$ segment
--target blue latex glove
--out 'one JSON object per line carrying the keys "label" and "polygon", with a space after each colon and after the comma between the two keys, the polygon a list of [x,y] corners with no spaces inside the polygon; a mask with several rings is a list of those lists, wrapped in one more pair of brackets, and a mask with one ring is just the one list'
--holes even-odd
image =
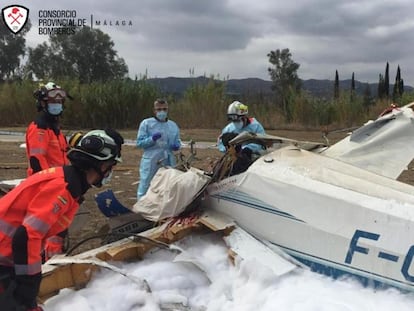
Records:
{"label": "blue latex glove", "polygon": [[152,135],[152,139],[154,142],[158,140],[160,137],[161,139],[162,134],[159,132],[157,132]]}
{"label": "blue latex glove", "polygon": [[180,149],[181,145],[180,143],[176,143],[176,144],[171,145],[171,149],[174,151],[178,151]]}

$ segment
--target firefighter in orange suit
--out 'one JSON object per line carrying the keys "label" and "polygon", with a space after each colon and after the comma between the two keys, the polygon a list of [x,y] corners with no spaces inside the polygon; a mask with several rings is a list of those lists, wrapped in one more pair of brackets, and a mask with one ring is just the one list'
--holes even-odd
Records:
{"label": "firefighter in orange suit", "polygon": [[42,246],[47,239],[67,229],[79,207],[79,200],[92,185],[99,187],[108,182],[111,176],[113,166],[121,161],[121,146],[124,140],[119,133],[111,129],[91,131],[79,138],[75,145],[67,154],[71,164],[59,167],[49,168],[29,177],[0,199],[0,307],[1,311],[18,310],[42,310],[35,300],[39,290],[41,279],[41,256]]}
{"label": "firefighter in orange suit", "polygon": [[[36,119],[30,123],[26,131],[26,154],[29,163],[27,173],[28,176],[48,168],[61,166],[69,164],[67,157],[68,145],[65,135],[60,131],[60,118],[64,109],[64,104],[66,97],[72,98],[62,88],[53,82],[49,82],[38,89],[33,94],[36,99],[36,105],[39,113]],[[54,255],[63,252],[64,239],[67,235],[67,231],[63,231],[54,236],[50,237],[44,246],[43,260],[46,261]]]}
{"label": "firefighter in orange suit", "polygon": [[68,96],[66,92],[53,82],[49,82],[34,92],[34,96],[37,100],[36,104],[39,115],[28,127],[26,133],[26,152],[29,164],[27,172],[28,176],[47,168],[60,166],[69,164],[67,157],[68,145],[65,137],[60,129],[60,118],[63,112],[65,100]]}

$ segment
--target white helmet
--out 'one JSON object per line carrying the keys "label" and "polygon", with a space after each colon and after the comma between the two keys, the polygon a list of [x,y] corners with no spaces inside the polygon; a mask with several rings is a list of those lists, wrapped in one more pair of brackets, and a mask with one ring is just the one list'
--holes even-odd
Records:
{"label": "white helmet", "polygon": [[[80,153],[99,161],[106,161],[112,159],[118,162],[122,162],[121,155],[121,146],[123,143],[123,139],[121,135],[117,132],[113,130],[93,130],[82,136],[72,139],[72,138],[68,141],[73,141],[71,150],[68,152],[68,156],[71,161],[71,153]],[[79,133],[75,133],[74,135],[79,135]]]}
{"label": "white helmet", "polygon": [[36,106],[38,111],[44,111],[50,115],[55,116],[60,116],[64,109],[64,105],[66,97],[69,97],[66,91],[60,88],[60,86],[53,82],[49,82],[45,85],[41,85],[40,88],[33,92],[33,96],[37,99]]}
{"label": "white helmet", "polygon": [[240,117],[245,116],[248,114],[248,106],[243,104],[242,103],[238,101],[233,101],[228,107],[227,114],[228,120],[234,121],[240,119]]}

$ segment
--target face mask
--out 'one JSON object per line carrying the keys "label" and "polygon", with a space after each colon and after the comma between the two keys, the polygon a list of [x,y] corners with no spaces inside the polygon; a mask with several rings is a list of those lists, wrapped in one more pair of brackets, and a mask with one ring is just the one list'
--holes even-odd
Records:
{"label": "face mask", "polygon": [[165,111],[157,111],[156,114],[157,119],[159,119],[161,121],[165,121],[167,117],[167,112]]}
{"label": "face mask", "polygon": [[233,122],[234,127],[235,125],[236,130],[240,130],[242,129],[244,124],[243,121],[235,121],[237,122]]}
{"label": "face mask", "polygon": [[47,106],[47,110],[49,114],[56,116],[61,114],[63,110],[63,105],[60,103],[48,103]]}

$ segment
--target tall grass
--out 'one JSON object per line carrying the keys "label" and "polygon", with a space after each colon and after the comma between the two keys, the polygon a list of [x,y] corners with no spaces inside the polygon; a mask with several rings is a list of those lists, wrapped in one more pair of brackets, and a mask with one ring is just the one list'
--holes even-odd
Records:
{"label": "tall grass", "polygon": [[[212,75],[206,84],[194,84],[187,90],[182,98],[175,99],[167,94],[170,105],[170,117],[183,129],[195,128],[220,129],[227,124],[226,113],[228,105],[234,100],[240,100],[249,106],[249,115],[253,116],[261,122],[266,129],[299,128],[343,128],[360,125],[368,119],[376,118],[383,110],[391,104],[391,100],[384,100],[378,101],[368,109],[363,102],[363,98],[359,96],[351,96],[346,92],[341,92],[340,98],[336,99],[315,98],[304,92],[298,94],[292,93],[288,100],[289,113],[288,119],[284,111],[277,108],[281,106],[275,97],[267,97],[262,94],[255,94],[250,93],[242,97],[226,94],[226,80],[220,80]],[[154,100],[162,94],[156,87],[149,83],[145,76],[139,79],[116,80],[103,83],[80,84],[77,80],[59,81],[60,85],[75,99],[66,101],[62,122],[64,127],[75,129],[99,128],[108,126],[120,129],[136,129],[143,119],[152,116],[153,104]],[[0,127],[26,126],[36,115],[36,101],[33,97],[33,91],[38,88],[38,84],[31,81],[25,80],[16,82],[0,84]],[[414,101],[414,93],[404,93],[399,100],[400,106]]]}
{"label": "tall grass", "polygon": [[115,128],[132,128],[137,127],[140,121],[152,113],[153,103],[157,96],[157,92],[156,88],[147,83],[145,79],[140,80],[118,80],[102,83],[81,84],[77,83],[73,84],[69,91],[70,94],[76,98],[72,101],[68,101],[67,108],[64,113],[64,123],[72,127],[79,126],[83,128],[92,127],[103,127],[107,126]]}
{"label": "tall grass", "polygon": [[21,81],[23,82],[5,83],[0,84],[0,126],[24,126],[28,124],[36,113],[36,108],[33,96],[33,91],[36,87],[35,83],[28,81]]}
{"label": "tall grass", "polygon": [[192,128],[219,128],[226,122],[226,111],[228,103],[227,104],[225,92],[226,86],[226,81],[219,80],[212,76],[209,79],[207,84],[200,84],[196,83],[186,90],[182,100],[176,103],[176,105],[170,109],[171,113],[171,118],[175,120],[181,127]]}

